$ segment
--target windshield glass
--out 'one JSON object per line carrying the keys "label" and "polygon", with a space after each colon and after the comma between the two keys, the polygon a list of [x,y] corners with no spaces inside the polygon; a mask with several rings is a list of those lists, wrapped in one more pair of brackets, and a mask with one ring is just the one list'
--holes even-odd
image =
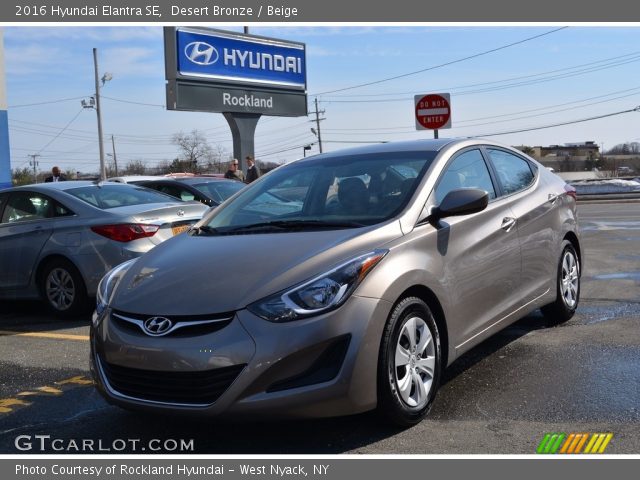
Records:
{"label": "windshield glass", "polygon": [[393,217],[403,210],[437,152],[400,152],[392,153],[371,154],[308,160],[281,167],[259,181],[251,185],[241,194],[213,214],[202,230],[211,233],[221,233],[254,229],[267,230],[271,227],[277,230],[299,228],[346,228],[371,225],[383,222]]}
{"label": "windshield glass", "polygon": [[109,185],[103,184],[99,186],[93,186],[80,187],[66,190],[66,192],[100,209],[106,209],[127,206],[156,203],[179,202],[174,198],[146,188],[122,184]]}
{"label": "windshield glass", "polygon": [[213,181],[209,182],[196,184],[192,185],[198,190],[216,202],[221,203],[246,186],[244,183],[236,181]]}

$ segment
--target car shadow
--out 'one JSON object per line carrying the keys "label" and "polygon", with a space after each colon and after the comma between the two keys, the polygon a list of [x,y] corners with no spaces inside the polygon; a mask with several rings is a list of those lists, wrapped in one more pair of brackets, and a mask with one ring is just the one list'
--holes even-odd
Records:
{"label": "car shadow", "polygon": [[39,300],[3,300],[1,303],[2,307],[0,311],[0,331],[12,331],[21,332],[28,331],[33,332],[63,330],[86,326],[90,325],[91,317],[91,312],[87,311],[77,316],[67,319],[60,318],[49,312],[43,301]]}

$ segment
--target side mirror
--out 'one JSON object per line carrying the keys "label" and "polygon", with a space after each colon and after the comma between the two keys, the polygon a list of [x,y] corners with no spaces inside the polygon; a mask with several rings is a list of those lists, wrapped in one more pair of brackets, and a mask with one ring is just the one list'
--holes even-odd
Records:
{"label": "side mirror", "polygon": [[485,209],[488,204],[489,196],[487,192],[483,190],[474,188],[465,188],[450,191],[444,198],[439,206],[435,207],[432,212],[432,218],[437,219],[453,216],[465,215],[479,212]]}

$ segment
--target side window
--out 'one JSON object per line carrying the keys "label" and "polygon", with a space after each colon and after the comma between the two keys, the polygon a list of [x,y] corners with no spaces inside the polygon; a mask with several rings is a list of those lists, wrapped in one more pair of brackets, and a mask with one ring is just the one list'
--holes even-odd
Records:
{"label": "side window", "polygon": [[31,192],[14,192],[10,197],[6,205],[2,218],[2,223],[10,223],[72,215],[72,212],[54,200],[44,195]]}
{"label": "side window", "polygon": [[9,196],[9,193],[0,193],[0,220],[2,215],[6,203]]}
{"label": "side window", "polygon": [[195,195],[191,192],[185,189],[180,189],[179,196],[179,198],[183,201],[191,201],[195,200]]}
{"label": "side window", "polygon": [[151,184],[150,187],[160,192],[173,197],[180,199],[181,198],[181,194],[180,190],[176,187],[171,185],[160,184],[160,185]]}
{"label": "side window", "polygon": [[490,199],[496,198],[496,192],[488,170],[481,153],[480,150],[474,149],[465,152],[457,156],[445,169],[439,181],[435,191],[437,204],[440,204],[446,194],[453,190],[463,188],[477,188],[487,191]]}
{"label": "side window", "polygon": [[527,161],[513,154],[500,150],[492,149],[488,149],[488,151],[505,194],[509,194],[517,192],[524,189],[530,185],[534,179],[534,175]]}

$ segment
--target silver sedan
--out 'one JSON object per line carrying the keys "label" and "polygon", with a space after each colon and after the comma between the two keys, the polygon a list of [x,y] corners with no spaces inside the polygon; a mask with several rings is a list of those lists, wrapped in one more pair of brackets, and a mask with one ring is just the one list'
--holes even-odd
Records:
{"label": "silver sedan", "polygon": [[89,305],[88,299],[95,295],[98,282],[107,271],[125,261],[139,256],[163,241],[184,231],[201,218],[207,207],[199,203],[186,203],[150,190],[129,185],[69,181],[23,186],[0,191],[0,298],[9,299],[42,297],[53,312],[65,316],[75,315]]}
{"label": "silver sedan", "polygon": [[552,323],[571,318],[578,306],[582,257],[577,219],[575,189],[518,150],[489,141],[444,139],[375,145],[309,157],[281,167],[260,178],[202,219],[185,235],[171,239],[140,258],[117,267],[101,281],[92,328],[92,367],[98,388],[109,401],[126,408],[203,415],[336,416],[377,409],[395,423],[408,426],[421,420],[432,406],[443,370],[465,351],[539,307]]}

